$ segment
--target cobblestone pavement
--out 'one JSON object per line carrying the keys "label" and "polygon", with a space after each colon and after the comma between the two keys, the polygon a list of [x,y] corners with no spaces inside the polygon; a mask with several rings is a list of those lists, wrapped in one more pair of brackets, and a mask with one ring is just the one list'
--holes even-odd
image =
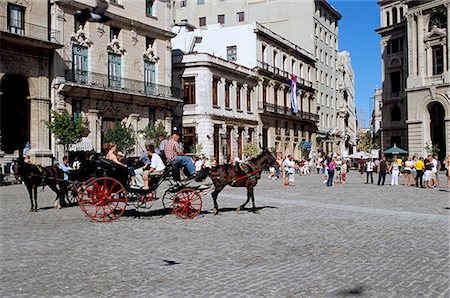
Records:
{"label": "cobblestone pavement", "polygon": [[[348,184],[327,188],[322,185],[322,176],[296,177],[295,187],[284,187],[281,181],[262,180],[255,191],[256,202],[261,214],[233,210],[245,200],[245,190],[227,188],[219,196],[219,206],[225,210],[216,217],[209,212],[212,206],[210,194],[204,199],[204,214],[193,220],[181,220],[170,214],[162,216],[158,211],[142,213],[139,219],[132,211],[112,223],[91,222],[77,206],[59,210],[51,208],[54,194],[48,189],[38,195],[40,211],[30,214],[26,188],[22,185],[0,187],[1,221],[1,260],[0,297],[66,296],[87,297],[120,296],[125,297],[352,297],[449,297],[449,194],[442,188],[428,190],[401,186],[396,187],[368,185],[355,173],[351,173]],[[160,208],[159,201],[153,209]]]}

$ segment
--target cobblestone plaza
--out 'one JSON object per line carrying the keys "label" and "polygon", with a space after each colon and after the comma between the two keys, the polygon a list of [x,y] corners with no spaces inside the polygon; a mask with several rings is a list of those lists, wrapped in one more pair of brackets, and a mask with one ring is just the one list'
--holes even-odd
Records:
{"label": "cobblestone plaza", "polygon": [[[83,297],[119,296],[124,297],[352,297],[449,297],[449,193],[443,188],[429,190],[400,186],[396,187],[365,184],[363,179],[354,172],[349,175],[349,184],[323,187],[321,175],[297,177],[295,187],[283,187],[281,181],[270,181],[263,179],[255,190],[256,201],[260,214],[243,211],[236,213],[235,208],[245,200],[245,190],[226,188],[219,196],[219,206],[223,209],[220,215],[213,216],[211,195],[204,198],[204,214],[196,219],[187,221],[156,211],[144,213],[128,212],[114,223],[99,223],[90,221],[77,206],[59,210],[51,208],[54,194],[48,189],[38,194],[39,212],[30,214],[28,196],[24,185],[0,187],[1,221],[1,260],[0,297],[62,296]],[[153,210],[162,208],[158,201]]]}

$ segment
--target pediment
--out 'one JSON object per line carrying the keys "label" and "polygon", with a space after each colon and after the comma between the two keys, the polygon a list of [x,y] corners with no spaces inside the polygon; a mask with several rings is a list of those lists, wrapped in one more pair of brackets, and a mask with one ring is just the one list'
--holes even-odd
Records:
{"label": "pediment", "polygon": [[435,26],[434,25],[430,32],[426,35],[425,40],[425,41],[429,41],[439,39],[446,37],[446,31],[447,30],[438,28]]}
{"label": "pediment", "polygon": [[155,63],[160,59],[155,46],[149,45],[148,47],[143,54],[143,57],[145,61],[151,62]]}
{"label": "pediment", "polygon": [[78,30],[76,32],[72,33],[71,38],[70,38],[73,43],[83,46],[88,47],[90,47],[93,43],[90,37],[90,34],[84,31],[84,29],[81,25]]}
{"label": "pediment", "polygon": [[126,51],[122,44],[121,44],[117,38],[117,36],[114,36],[112,40],[107,45],[107,51],[110,53],[121,55],[125,54]]}

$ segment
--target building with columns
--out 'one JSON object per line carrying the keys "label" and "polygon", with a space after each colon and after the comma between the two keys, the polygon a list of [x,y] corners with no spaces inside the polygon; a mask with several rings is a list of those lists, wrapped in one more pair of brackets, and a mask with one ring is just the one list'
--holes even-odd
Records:
{"label": "building with columns", "polygon": [[63,48],[63,42],[61,31],[50,29],[48,25],[49,6],[46,1],[2,1],[0,8],[0,83],[1,87],[0,94],[1,113],[0,154],[0,164],[4,173],[9,171],[8,165],[21,154],[27,142],[30,142],[31,148],[27,153],[38,163],[50,164],[52,155],[49,134],[44,122],[50,120],[51,95],[49,89],[55,50]]}
{"label": "building with columns", "polygon": [[[381,28],[377,30],[382,36],[383,66],[393,68],[383,73],[389,74],[389,79],[383,81],[383,132],[392,128],[400,115],[402,128],[400,136],[382,133],[383,143],[383,149],[394,143],[403,144],[408,150],[411,155],[423,155],[427,153],[425,147],[437,146],[440,151],[440,158],[450,154],[450,49],[448,41],[450,30],[450,3],[445,0],[436,0],[432,1],[380,1]],[[399,104],[390,109],[387,100],[398,89],[401,96],[405,96],[405,104]],[[398,36],[402,38],[401,43],[385,37],[389,31],[398,31]],[[385,121],[385,113],[389,117],[389,121]]]}
{"label": "building with columns", "polygon": [[[214,128],[210,122],[208,131],[225,136],[229,134],[226,130],[239,132],[240,126],[246,123],[252,133],[244,134],[251,142],[273,150],[280,156],[291,154],[296,158],[302,158],[301,141],[314,144],[318,118],[316,112],[315,89],[315,59],[313,55],[261,25],[257,23],[244,25],[224,27],[219,24],[206,26],[205,28],[192,30],[186,27],[177,27],[173,29],[178,36],[172,40],[174,50],[180,50],[184,55],[182,59],[188,59],[189,64],[181,63],[183,71],[182,80],[191,70],[199,74],[201,65],[207,79],[200,79],[200,74],[195,79],[195,91],[197,100],[203,91],[207,99],[200,99],[207,106],[192,105],[187,101],[186,79],[184,83],[185,104],[183,124],[189,125],[191,115],[197,115],[204,114],[204,117],[236,117],[234,124],[226,128],[217,126]],[[291,75],[295,75],[298,92],[295,98],[300,111],[294,112],[292,108],[290,82]],[[204,61],[207,57],[236,70],[223,74],[216,72],[217,65],[206,65]],[[240,113],[236,100],[238,95],[248,103],[242,104]],[[231,149],[231,159],[240,156],[239,145],[236,150]],[[214,87],[214,75],[218,76],[217,87]],[[248,87],[245,95],[243,91],[245,83]],[[223,99],[224,106],[216,104]],[[230,147],[236,148],[232,140]],[[218,100],[212,95],[218,93]],[[231,94],[227,103],[227,93]],[[195,64],[193,59],[200,59]],[[180,67],[175,63],[174,69]],[[210,55],[199,55],[204,52]],[[224,93],[221,99],[221,88]],[[219,88],[217,92],[212,89]],[[189,71],[187,65],[191,65]],[[178,79],[174,77],[174,82]]]}
{"label": "building with columns", "polygon": [[374,94],[374,108],[372,112],[372,115],[370,127],[372,131],[374,139],[374,142],[379,145],[380,149],[381,147],[381,139],[382,117],[382,109],[383,105],[382,96],[382,88],[376,88]]}
{"label": "building with columns", "polygon": [[[100,152],[104,132],[118,121],[132,127],[137,141],[134,154],[139,154],[144,148],[140,133],[149,123],[162,121],[167,131],[171,132],[172,110],[182,103],[180,94],[176,94],[171,86],[172,74],[172,65],[170,39],[175,36],[171,31],[172,22],[170,5],[161,1],[151,1],[129,2],[111,1],[107,13],[112,20],[105,24],[87,22],[83,28],[75,19],[74,14],[79,10],[96,4],[93,0],[78,1],[54,0],[50,10],[51,26],[61,32],[63,47],[57,51],[53,62],[53,80],[51,86],[52,109],[57,110],[67,109],[74,117],[81,114],[87,120],[86,124],[89,129],[89,138],[95,151]],[[53,139],[52,149],[60,160],[62,152]]]}

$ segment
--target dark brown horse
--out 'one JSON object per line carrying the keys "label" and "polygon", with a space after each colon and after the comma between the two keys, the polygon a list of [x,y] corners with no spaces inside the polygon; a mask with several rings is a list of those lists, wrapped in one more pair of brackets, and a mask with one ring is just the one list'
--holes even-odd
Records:
{"label": "dark brown horse", "polygon": [[[62,170],[54,166],[50,166],[44,167],[24,162],[23,158],[19,158],[14,169],[16,175],[19,176],[26,186],[29,194],[31,205],[30,211],[37,211],[37,190],[39,186],[49,186],[57,195],[55,202],[59,199],[60,206],[66,206],[65,197],[67,190],[64,184],[64,174]],[[33,199],[33,194],[34,196],[34,202]]]}
{"label": "dark brown horse", "polygon": [[235,187],[247,187],[247,200],[237,210],[243,209],[251,199],[252,201],[252,211],[256,213],[254,194],[254,188],[261,176],[261,173],[266,166],[273,166],[277,169],[279,167],[277,161],[269,151],[265,150],[257,157],[253,158],[245,165],[220,165],[213,168],[211,170],[210,176],[213,182],[215,188],[212,194],[214,205],[214,214],[217,214],[219,210],[217,202],[218,194],[228,185]]}

